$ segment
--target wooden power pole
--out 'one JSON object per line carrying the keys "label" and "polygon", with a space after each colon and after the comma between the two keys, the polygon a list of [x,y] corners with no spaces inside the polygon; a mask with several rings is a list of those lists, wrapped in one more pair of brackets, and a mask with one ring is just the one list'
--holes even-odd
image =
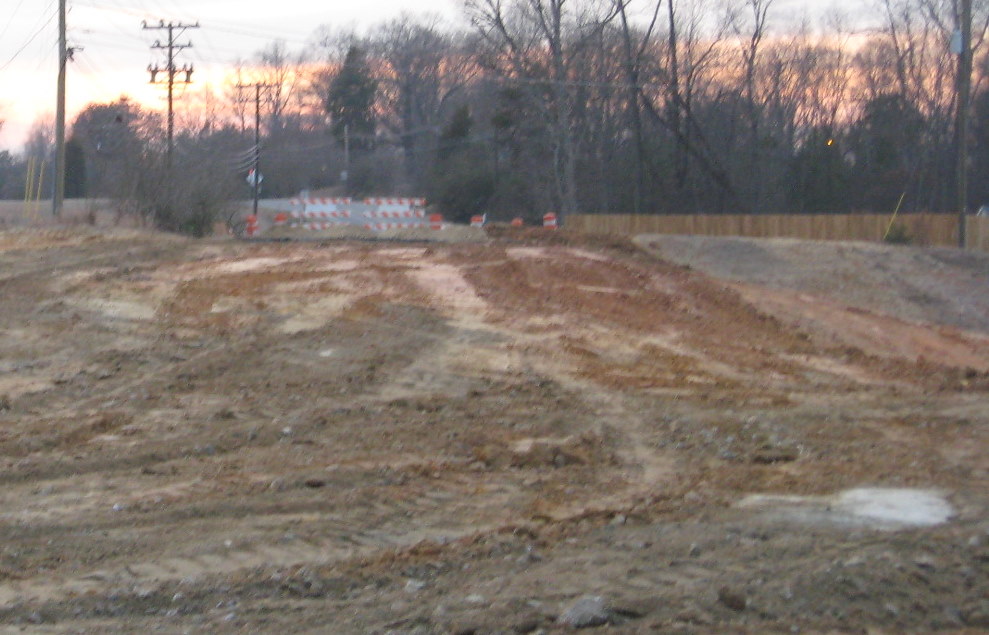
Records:
{"label": "wooden power pole", "polygon": [[[156,40],[151,48],[166,51],[167,59],[165,68],[155,65],[149,65],[148,70],[151,76],[150,83],[165,83],[167,87],[167,159],[168,167],[172,166],[172,159],[174,132],[174,86],[177,74],[185,74],[185,78],[178,82],[188,84],[192,82],[191,76],[195,68],[190,64],[178,68],[175,63],[175,57],[177,53],[192,46],[191,42],[183,44],[176,43],[176,38],[188,29],[199,28],[199,23],[188,24],[159,21],[158,25],[149,25],[144,21],[141,26],[145,30],[167,30],[167,42],[163,44]],[[165,76],[164,80],[159,81],[157,75],[162,72]]]}
{"label": "wooden power pole", "polygon": [[57,217],[61,216],[64,200],[65,170],[65,148],[66,68],[69,55],[66,34],[66,0],[59,0],[58,21],[59,36],[58,41],[58,71],[56,105],[55,138],[56,153],[52,203],[53,207],[53,215]]}
{"label": "wooden power pole", "polygon": [[261,116],[261,101],[262,91],[268,89],[276,87],[276,84],[270,84],[257,82],[253,84],[237,84],[238,91],[248,88],[254,88],[255,121],[254,132],[254,143],[251,174],[250,185],[252,186],[253,202],[253,214],[256,216],[258,212],[260,189],[260,185],[262,178],[260,171],[260,159],[261,151],[260,138]]}
{"label": "wooden power pole", "polygon": [[968,157],[969,107],[971,90],[972,58],[971,36],[972,32],[972,0],[961,0],[957,49],[958,59],[958,72],[956,98],[957,184],[958,220],[958,246],[963,249],[966,247],[966,215],[968,204]]}

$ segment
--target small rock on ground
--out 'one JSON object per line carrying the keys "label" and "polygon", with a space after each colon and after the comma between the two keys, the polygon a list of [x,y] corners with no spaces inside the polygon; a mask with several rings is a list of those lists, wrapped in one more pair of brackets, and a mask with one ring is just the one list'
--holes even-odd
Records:
{"label": "small rock on ground", "polygon": [[561,614],[558,620],[559,624],[580,628],[599,626],[606,624],[610,618],[610,612],[604,599],[599,596],[586,596],[581,598]]}

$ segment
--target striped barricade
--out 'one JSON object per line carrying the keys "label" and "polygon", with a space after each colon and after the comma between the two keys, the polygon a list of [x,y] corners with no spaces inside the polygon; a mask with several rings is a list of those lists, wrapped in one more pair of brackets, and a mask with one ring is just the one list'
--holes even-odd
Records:
{"label": "striped barricade", "polygon": [[288,213],[290,226],[310,231],[321,231],[340,226],[350,224],[353,213],[351,209],[353,199],[346,197],[312,197],[308,198],[293,198],[290,202],[294,209]]}
{"label": "striped barricade", "polygon": [[370,219],[426,219],[425,211],[421,209],[395,210],[382,210],[371,210],[364,212],[364,217]]}
{"label": "striped barricade", "polygon": [[411,229],[431,226],[425,210],[426,200],[421,198],[373,197],[357,200],[346,197],[298,197],[289,200],[291,210],[284,214],[282,224],[286,223],[292,227],[316,231],[346,225],[361,227],[373,231],[383,231],[391,229]]}
{"label": "striped barricade", "polygon": [[372,198],[364,198],[364,204],[370,206],[374,206],[380,211],[401,211],[418,208],[424,208],[426,201],[422,198]]}
{"label": "striped barricade", "polygon": [[311,231],[324,231],[335,227],[348,226],[352,226],[352,223],[338,221],[334,222],[313,222],[296,225],[296,227]]}
{"label": "striped barricade", "polygon": [[308,210],[299,212],[290,212],[289,217],[293,220],[317,220],[340,219],[347,219],[352,217],[352,212],[348,210],[332,211],[313,211]]}
{"label": "striped barricade", "polygon": [[290,202],[293,207],[302,207],[302,211],[340,211],[348,208],[353,202],[351,198],[347,197],[338,197],[334,198],[324,197],[313,197],[309,198],[293,198]]}
{"label": "striped barricade", "polygon": [[382,231],[394,229],[411,229],[420,228],[426,226],[422,223],[417,222],[413,223],[389,222],[380,222],[376,223],[367,223],[363,226],[370,231]]}
{"label": "striped barricade", "polygon": [[364,199],[363,203],[367,209],[362,213],[367,222],[364,226],[373,231],[382,231],[392,229],[409,229],[425,227],[429,224],[425,210],[425,198],[378,198],[374,197]]}

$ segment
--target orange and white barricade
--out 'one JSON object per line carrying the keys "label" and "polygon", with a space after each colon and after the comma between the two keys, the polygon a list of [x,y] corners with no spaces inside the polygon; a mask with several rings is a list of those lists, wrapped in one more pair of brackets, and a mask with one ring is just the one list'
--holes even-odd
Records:
{"label": "orange and white barricade", "polygon": [[378,211],[383,212],[390,211],[399,212],[407,210],[420,209],[424,208],[426,201],[422,198],[365,198],[363,204],[376,207]]}

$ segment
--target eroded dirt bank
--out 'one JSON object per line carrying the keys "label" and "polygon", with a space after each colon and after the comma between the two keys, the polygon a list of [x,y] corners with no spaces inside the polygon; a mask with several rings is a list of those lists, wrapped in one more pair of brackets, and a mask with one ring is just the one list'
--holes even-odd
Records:
{"label": "eroded dirt bank", "polygon": [[[930,267],[927,252],[911,251],[917,270],[887,271],[885,280],[910,280],[911,294],[883,284],[884,304],[862,305],[810,284],[719,278],[666,261],[665,247],[536,231],[493,231],[490,242],[468,244],[250,243],[184,240],[147,233],[46,230],[0,233],[0,619],[6,625],[47,631],[300,632],[525,632],[566,630],[579,622],[632,632],[647,630],[697,632],[971,630],[989,629],[989,338],[967,309],[938,315],[917,306],[941,288],[915,289]],[[939,256],[939,277],[989,286],[989,273]],[[834,245],[831,264],[844,267],[850,248]],[[815,245],[814,273],[827,262],[827,248]]]}

